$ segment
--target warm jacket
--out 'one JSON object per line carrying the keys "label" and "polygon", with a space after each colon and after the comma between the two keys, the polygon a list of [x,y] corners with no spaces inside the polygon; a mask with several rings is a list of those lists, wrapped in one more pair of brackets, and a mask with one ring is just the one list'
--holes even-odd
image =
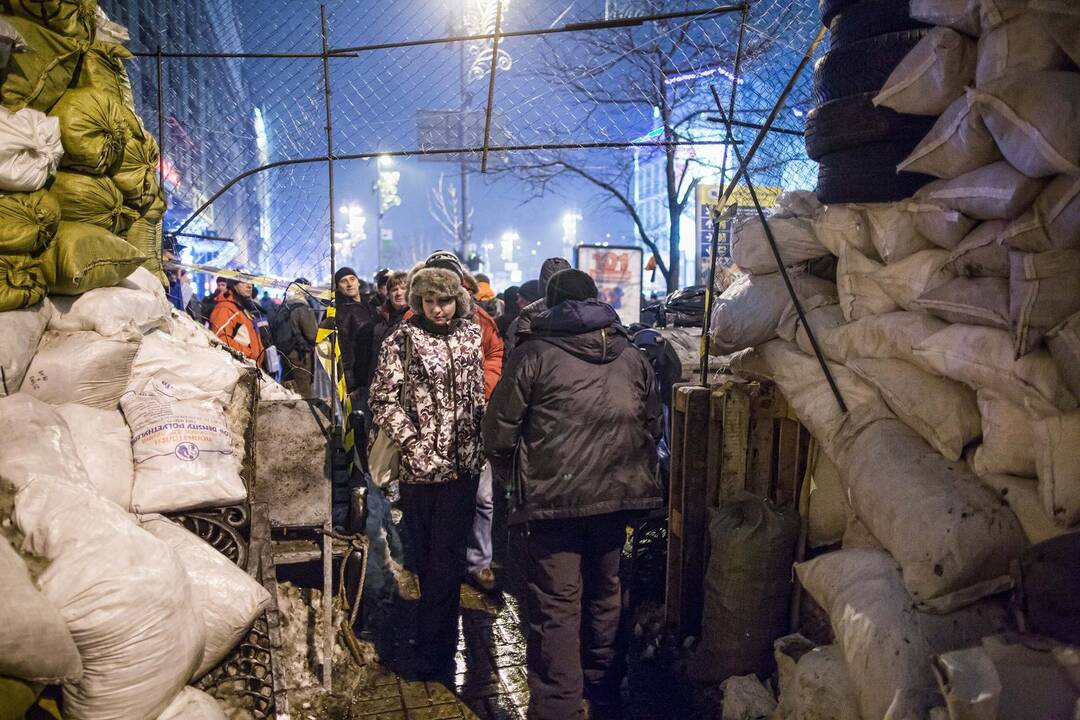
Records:
{"label": "warm jacket", "polygon": [[662,413],[653,372],[643,354],[632,346],[612,307],[597,301],[565,301],[533,318],[530,331],[512,352],[503,377],[493,396],[482,426],[486,452],[500,471],[510,465],[517,509],[529,519],[553,519],[588,516],[620,511],[650,509],[661,506],[661,490],[656,474],[656,443],[662,434]]}
{"label": "warm jacket", "polygon": [[354,376],[354,366],[360,354],[359,344],[365,332],[370,330],[369,326],[373,318],[370,304],[362,300],[354,300],[341,293],[336,293],[335,297],[337,338],[342,357],[342,364],[347,388],[351,392],[359,388],[359,378]]}
{"label": "warm jacket", "polygon": [[245,303],[243,299],[235,296],[232,290],[226,289],[215,295],[215,303],[209,318],[210,329],[229,346],[243,354],[257,363],[261,363],[264,347],[255,325],[253,312],[244,308],[248,305],[255,306],[250,300]]}
{"label": "warm jacket", "polygon": [[532,321],[534,317],[547,310],[546,301],[542,298],[527,305],[519,311],[517,316],[510,325],[506,334],[505,348],[507,353],[512,352],[519,342],[521,337],[529,333]]}
{"label": "warm jacket", "polygon": [[[375,426],[386,432],[401,449],[402,467],[401,482],[431,484],[451,481],[466,473],[478,474],[484,461],[480,435],[480,424],[485,406],[481,328],[465,318],[457,318],[441,333],[419,316],[399,324],[384,340],[370,391],[370,405]],[[412,347],[409,368],[404,368],[407,337]],[[400,403],[402,383],[406,385],[405,408]]]}
{"label": "warm jacket", "polygon": [[318,329],[318,322],[314,312],[303,294],[294,296],[289,296],[286,301],[286,305],[292,330],[295,337],[302,340],[297,343],[296,351],[309,352],[315,347]]}
{"label": "warm jacket", "polygon": [[504,344],[495,321],[483,308],[476,306],[472,318],[482,331],[484,391],[486,400],[490,398],[501,376],[504,357]]}

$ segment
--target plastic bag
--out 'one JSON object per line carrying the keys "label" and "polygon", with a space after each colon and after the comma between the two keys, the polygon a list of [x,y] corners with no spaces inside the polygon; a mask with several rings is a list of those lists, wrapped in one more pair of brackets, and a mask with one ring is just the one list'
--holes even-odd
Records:
{"label": "plastic bag", "polygon": [[32,192],[42,188],[50,176],[55,173],[63,153],[58,120],[34,109],[27,108],[14,112],[0,107],[0,190],[12,192]]}

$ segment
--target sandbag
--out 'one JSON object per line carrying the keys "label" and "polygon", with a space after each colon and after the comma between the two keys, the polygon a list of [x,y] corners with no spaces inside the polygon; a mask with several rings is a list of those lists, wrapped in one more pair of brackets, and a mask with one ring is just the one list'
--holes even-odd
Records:
{"label": "sandbag", "polygon": [[[77,455],[69,429],[54,407],[25,393],[16,393],[0,399],[0,434],[5,440],[0,446],[0,477],[18,491],[38,481],[43,488],[76,485],[91,491],[92,486]],[[81,530],[76,522],[72,527],[57,526],[49,528],[54,532],[71,534],[78,538]],[[43,519],[46,525],[50,525],[47,516]]]}
{"label": "sandbag", "polygon": [[1080,313],[1077,313],[1047,333],[1047,343],[1049,351],[1065,382],[1075,397],[1080,398]]}
{"label": "sandbag", "polygon": [[933,181],[916,192],[916,199],[960,211],[972,218],[981,220],[1012,219],[1020,216],[1032,203],[1043,188],[1043,182],[1026,176],[1007,162],[1002,160],[952,179],[944,179]]}
{"label": "sandbag", "polygon": [[187,345],[163,332],[153,332],[146,335],[132,366],[132,386],[138,385],[152,379],[168,386],[169,397],[182,400],[203,400],[220,404],[227,403],[239,378],[237,367],[228,354],[217,348],[200,348]]}
{"label": "sandbag", "polygon": [[30,193],[0,194],[0,255],[26,255],[39,253],[47,248],[52,241],[60,219],[60,209],[55,197],[45,190],[40,190]]}
{"label": "sandbag", "polygon": [[[758,276],[748,275],[740,278],[717,298],[713,312],[710,349],[713,354],[727,354],[766,342],[775,337],[777,326],[782,314],[791,300],[780,273]],[[792,275],[791,280],[799,297],[807,297],[811,294],[835,295],[835,286],[830,282],[808,275]]]}
{"label": "sandbag", "polygon": [[10,54],[0,90],[0,99],[7,110],[17,111],[28,107],[41,112],[49,112],[65,92],[71,83],[77,66],[87,44],[51,31],[35,22],[22,17],[6,16],[6,20],[21,34],[31,51]]}
{"label": "sandbag", "polygon": [[86,472],[90,482],[101,496],[128,512],[130,507],[134,473],[130,431],[118,410],[104,410],[72,403],[57,406],[56,411],[66,424],[70,432],[76,453]]}
{"label": "sandbag", "polygon": [[127,142],[119,168],[111,177],[129,206],[138,209],[146,208],[157,199],[159,189],[159,159],[157,143],[151,136],[142,141],[132,138]]}
{"label": "sandbag", "polygon": [[876,251],[871,242],[868,223],[864,214],[855,206],[836,204],[826,206],[812,221],[815,234],[819,242],[833,255],[840,257],[842,247],[849,246],[853,247],[861,253],[870,256],[876,255]]}
{"label": "sandbag", "polygon": [[78,222],[96,225],[116,234],[122,233],[128,229],[137,216],[135,212],[125,206],[123,196],[111,179],[103,177],[74,172],[59,171],[50,189],[58,201],[64,220],[68,222]]}
{"label": "sandbag", "polygon": [[941,178],[955,178],[1001,159],[1001,154],[970,96],[965,93],[950,104],[916,148],[897,167],[897,171],[918,172]]}
{"label": "sandbag", "polygon": [[959,277],[987,277],[1007,279],[1009,275],[1009,248],[1003,244],[1001,234],[1006,226],[1006,222],[1000,220],[981,223],[962,241],[950,255],[947,264],[948,269]]}
{"label": "sandbag", "polygon": [[912,599],[906,591],[895,561],[884,552],[862,549],[844,549],[795,566],[799,578],[808,592],[829,614],[837,645],[841,649],[863,718],[898,720],[927,717],[930,709],[941,702],[927,658],[933,654],[963,647],[998,628],[1006,628],[1006,615],[1002,609],[990,603],[982,603],[944,617],[923,613],[912,608]]}
{"label": "sandbag", "polygon": [[814,548],[838,543],[842,539],[850,510],[840,478],[839,470],[824,452],[818,452],[814,463],[807,515],[807,540],[809,547]]}
{"label": "sandbag", "polygon": [[1004,475],[1034,478],[1036,474],[1035,461],[1035,441],[1032,424],[1033,419],[1025,408],[1006,399],[989,390],[978,390],[977,399],[982,425],[982,442],[975,450],[972,457],[972,467],[979,476]]}
{"label": "sandbag", "polygon": [[950,250],[955,249],[977,225],[977,221],[957,211],[945,209],[935,205],[910,202],[905,205],[905,209],[912,217],[915,230],[922,236],[938,247]]}
{"label": "sandbag", "polygon": [[911,303],[911,310],[927,312],[951,323],[962,323],[1009,329],[1009,280],[1002,278],[977,278],[957,277],[934,289],[928,291]]}
{"label": "sandbag", "polygon": [[1010,252],[1009,302],[1011,325],[1017,356],[1025,355],[1037,347],[1048,331],[1080,310],[1080,249],[1072,250],[1057,250],[1040,253]]}
{"label": "sandbag", "polygon": [[969,36],[978,37],[980,33],[980,23],[979,0],[910,0],[909,7],[910,18],[932,25],[937,25],[952,28]]}
{"label": "sandbag", "polygon": [[224,413],[215,402],[175,400],[162,393],[169,390],[159,384],[146,383],[140,392],[127,392],[121,400],[121,408],[132,433],[132,446],[135,464],[135,478],[132,500],[132,511],[137,513],[174,512],[202,507],[229,505],[246,501],[247,491],[239,474],[240,463],[232,448],[232,439]]}
{"label": "sandbag", "polygon": [[42,24],[50,30],[64,36],[80,40],[89,40],[93,36],[95,11],[98,0],[7,0],[4,4],[6,13]]}
{"label": "sandbag", "polygon": [[1077,408],[1077,401],[1064,383],[1047,350],[1036,350],[1015,360],[1012,338],[1008,332],[990,327],[954,324],[925,339],[914,348],[915,354],[936,373],[964,383],[977,390],[988,389],[1021,406],[1031,401],[1042,415],[1052,413],[1054,408],[1064,412]]}
{"label": "sandbag", "polygon": [[68,90],[49,113],[59,120],[62,140],[65,152],[60,163],[60,167],[96,175],[104,175],[115,171],[122,160],[125,146],[130,135],[118,102],[111,97],[88,88]]}
{"label": "sandbag", "polygon": [[144,290],[117,286],[99,288],[77,296],[69,297],[58,296],[52,300],[55,310],[48,329],[62,332],[93,331],[105,336],[140,334],[156,329],[169,327],[171,310],[159,297]]}
{"label": "sandbag", "polygon": [[963,94],[964,87],[974,81],[977,61],[977,49],[974,41],[949,28],[939,27],[930,30],[894,69],[873,101],[876,106],[888,107],[900,113],[926,115],[939,115],[958,97]]}
{"label": "sandbag", "polygon": [[914,215],[907,211],[908,203],[882,203],[857,206],[865,213],[868,222],[871,241],[875,248],[878,256],[888,265],[904,259],[919,251],[931,248],[931,243],[916,230]]}
{"label": "sandbag", "polygon": [[[800,302],[804,315],[808,317],[812,313],[827,307],[834,309],[828,312],[827,317],[831,319],[839,318],[839,322],[843,323],[842,312],[837,303],[837,298],[830,283],[825,294],[818,292],[813,292],[802,298]],[[778,322],[776,333],[778,337],[791,342],[795,341],[799,322],[799,316],[794,303],[789,301]],[[828,318],[824,322],[829,323]]]}
{"label": "sandbag", "polygon": [[753,674],[739,676],[732,676],[721,682],[719,688],[723,698],[721,713],[721,720],[767,720],[772,717],[777,705],[771,690]]}
{"label": "sandbag", "polygon": [[41,301],[45,295],[47,276],[42,261],[26,255],[0,255],[0,312],[16,310],[29,307]]}
{"label": "sandbag", "polygon": [[1071,0],[1032,0],[1032,8],[1038,10],[1044,29],[1073,62],[1080,65],[1080,8]]}
{"label": "sandbag", "polygon": [[[119,287],[147,292],[156,297],[164,310],[171,314],[175,309],[167,297],[165,289],[156,277],[148,269],[140,267],[121,281]],[[186,316],[190,320],[190,316]]]}
{"label": "sandbag", "polygon": [[168,287],[168,280],[164,273],[162,262],[163,223],[162,218],[165,207],[164,195],[160,191],[158,197],[142,217],[136,219],[126,234],[125,239],[143,255],[147,257],[143,267],[152,273],[164,287]]}
{"label": "sandbag", "polygon": [[1075,231],[1080,225],[1080,176],[1060,175],[1052,180],[1039,195],[1030,209],[1020,217],[1008,224],[1001,232],[1001,241],[1014,251],[1039,252],[1063,249],[1074,249],[1080,247],[1080,235]]}
{"label": "sandbag", "polygon": [[1036,72],[1016,72],[971,91],[986,124],[1006,159],[1018,170],[1032,178],[1048,177],[1059,173],[1080,174],[1080,126],[1074,120],[1080,116],[1080,74],[1066,71],[1040,71]]}
{"label": "sandbag", "polygon": [[36,305],[24,309],[0,312],[0,398],[17,392],[52,315],[52,304],[46,300]]}
{"label": "sandbag", "polygon": [[99,287],[116,285],[144,262],[148,258],[126,242],[103,228],[86,223],[60,221],[55,241],[41,257],[41,270],[50,294],[77,295]]}
{"label": "sandbag", "polygon": [[1030,72],[1059,69],[1064,65],[1066,57],[1062,49],[1044,29],[1039,14],[1032,12],[1026,12],[981,35],[978,42],[978,60],[975,75],[976,87],[982,87],[1013,72]]}
{"label": "sandbag", "polygon": [[906,310],[915,310],[914,302],[925,293],[943,285],[954,277],[946,266],[950,252],[940,249],[929,249],[920,251],[904,259],[874,272],[871,279],[900,307]]}
{"label": "sandbag", "polygon": [[93,332],[60,333],[46,332],[23,380],[20,391],[50,404],[76,403],[105,410],[115,410],[131,376],[132,363],[139,347],[138,337],[119,337],[107,338]]}
{"label": "sandbag", "polygon": [[880,263],[875,262],[851,246],[843,246],[841,250],[837,270],[837,287],[839,304],[845,318],[850,321],[894,311],[900,308],[881,288],[873,278],[874,274],[884,266]]}
{"label": "sandbag", "polygon": [[[776,261],[759,218],[755,215],[736,223],[733,232],[731,251],[732,259],[739,268],[750,274],[766,274],[778,272]],[[828,254],[828,250],[818,241],[810,218],[773,216],[767,220],[786,267]]]}
{"label": "sandbag", "polygon": [[0,584],[5,589],[0,595],[0,616],[6,618],[0,628],[0,676],[18,677],[35,682],[47,684],[78,680],[82,675],[82,664],[73,640],[59,611],[46,600],[35,586],[23,560],[12,548],[7,540],[0,538]]}
{"label": "sandbag", "polygon": [[185,687],[176,697],[164,712],[156,720],[227,720],[227,717],[218,703],[213,697],[204,692],[193,687]]}
{"label": "sandbag", "polygon": [[1023,15],[1032,0],[978,0],[980,17],[980,29],[982,34],[986,34]]}
{"label": "sandbag", "polygon": [[218,665],[248,631],[256,619],[270,605],[270,596],[262,585],[217,550],[181,526],[160,515],[140,516],[141,526],[172,549],[178,557],[188,577],[192,590],[193,599],[202,617],[206,641],[202,662],[191,679],[197,679]]}
{"label": "sandbag", "polygon": [[863,318],[822,333],[818,336],[824,352],[829,359],[842,364],[859,357],[903,360],[931,373],[932,368],[917,357],[912,349],[925,339],[947,327],[947,323],[924,313],[901,311]]}
{"label": "sandbag", "polygon": [[110,96],[117,104],[131,137],[142,140],[148,136],[141,119],[135,111],[130,80],[123,63],[133,57],[130,51],[118,44],[107,42],[95,41],[87,49],[74,80],[75,86]]}
{"label": "sandbag", "polygon": [[1080,576],[1076,572],[1076,559],[1080,554],[1080,533],[1072,532],[1041,543],[1026,550],[1021,561],[1020,573],[1023,580],[1023,611],[1028,626],[1033,632],[1080,647]]}
{"label": "sandbag", "polygon": [[777,712],[771,720],[860,720],[857,698],[845,665],[842,650],[836,645],[816,647],[799,634],[778,639],[774,646],[774,654],[779,670],[780,697]]}
{"label": "sandbag", "polygon": [[40,189],[56,170],[63,153],[59,124],[56,118],[49,117],[38,111],[28,108],[12,112],[0,106],[0,190],[11,192],[33,192]]}
{"label": "sandbag", "polygon": [[834,457],[842,474],[852,508],[873,535],[901,565],[904,583],[915,602],[924,609],[945,614],[985,596],[1011,588],[1010,563],[1018,557],[1024,545],[1023,533],[1013,514],[999,497],[977,479],[965,466],[946,460],[911,429],[895,418],[882,418],[865,425],[857,433],[836,444]]}
{"label": "sandbag", "polygon": [[887,405],[901,420],[947,459],[953,461],[959,460],[966,446],[981,435],[981,421],[975,392],[960,383],[932,375],[902,360],[862,358],[848,362],[848,366],[861,378],[876,388]]}
{"label": "sandbag", "polygon": [[1062,415],[1036,418],[1033,425],[1036,444],[1036,467],[1039,484],[1039,492],[1045,512],[1060,525],[1070,527],[1080,522],[1080,411]]}
{"label": "sandbag", "polygon": [[715,683],[734,675],[756,674],[767,677],[772,671],[772,646],[775,639],[786,632],[792,587],[791,570],[800,524],[798,510],[792,507],[779,508],[764,499],[744,493],[711,513],[709,562],[705,578],[705,595],[702,625],[703,634],[690,666],[690,675],[697,682]]}
{"label": "sandbag", "polygon": [[1007,503],[1017,518],[1029,543],[1033,545],[1069,532],[1067,529],[1056,524],[1045,514],[1039,494],[1037,479],[1004,475],[984,475],[979,478],[999,494]]}

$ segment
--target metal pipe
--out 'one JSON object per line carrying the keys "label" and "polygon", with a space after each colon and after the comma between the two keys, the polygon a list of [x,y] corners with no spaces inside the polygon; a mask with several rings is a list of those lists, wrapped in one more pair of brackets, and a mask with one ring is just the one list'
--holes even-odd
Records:
{"label": "metal pipe", "polygon": [[489,82],[485,118],[485,122],[481,163],[481,173],[486,175],[490,141],[490,133],[493,108],[499,45],[499,34],[501,29],[502,13],[502,0],[497,0],[495,28],[492,44],[492,54],[489,75]]}
{"label": "metal pipe", "polygon": [[166,232],[165,235],[171,237],[185,237],[202,240],[224,242],[235,242],[234,238],[230,238],[215,236],[194,233],[178,232]]}
{"label": "metal pipe", "polygon": [[[770,127],[768,131],[776,133],[802,137],[805,135],[804,131],[796,130],[788,128],[776,127]],[[730,123],[735,127],[740,127],[750,129],[759,130],[766,126],[761,124],[742,121],[736,121],[734,120]],[[722,123],[721,119],[717,117],[706,117],[707,122]]]}
{"label": "metal pipe", "polygon": [[[164,130],[163,68],[161,48],[159,44],[156,54],[157,114],[158,145],[159,159],[158,165],[159,181],[159,192],[165,194],[164,168],[166,149]],[[157,247],[159,266],[164,264],[164,242]]]}
{"label": "metal pipe", "polygon": [[[133,57],[154,57],[159,55],[164,58],[177,59],[261,59],[284,58],[305,58],[318,59],[323,57],[323,53],[300,52],[286,53],[281,52],[251,53],[203,52],[141,52],[132,52]],[[330,52],[335,57],[360,57],[356,54],[344,52]]]}

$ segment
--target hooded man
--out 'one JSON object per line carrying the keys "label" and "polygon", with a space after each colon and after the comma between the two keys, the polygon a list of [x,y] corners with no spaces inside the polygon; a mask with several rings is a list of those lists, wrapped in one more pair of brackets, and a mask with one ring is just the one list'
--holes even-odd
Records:
{"label": "hooded man", "polygon": [[[516,345],[519,333],[527,332],[534,317],[547,309],[544,295],[550,278],[558,272],[571,268],[570,264],[565,258],[555,257],[544,261],[538,281],[538,285],[535,289],[539,298],[520,310],[518,316],[508,329],[506,336],[506,353],[511,352]],[[533,281],[529,281],[520,288],[523,296],[526,292],[526,287]]]}
{"label": "hooded man", "polygon": [[311,283],[304,278],[299,278],[286,290],[286,298],[276,313],[271,325],[273,331],[275,344],[282,355],[284,370],[282,382],[305,398],[311,397],[314,368],[314,351],[318,328],[318,322],[302,287]]}
{"label": "hooded man", "polygon": [[642,353],[632,345],[613,308],[597,300],[597,286],[587,274],[568,268],[549,277],[545,298],[548,309],[532,317],[528,333],[521,334],[483,420],[484,446],[490,460],[502,470],[512,465],[514,521],[527,521],[527,665],[531,696],[528,715],[531,720],[563,720],[582,717],[582,700],[587,698],[596,712],[616,715],[619,683],[615,644],[621,609],[618,569],[629,513],[660,507],[662,494],[656,475],[656,444],[662,432],[662,412],[653,371]]}
{"label": "hooded man", "polygon": [[[360,385],[359,378],[354,378],[354,362],[357,355],[357,343],[366,326],[372,322],[373,317],[370,305],[364,301],[361,292],[361,282],[355,271],[349,267],[341,267],[334,274],[335,290],[336,325],[346,387],[350,393],[355,393]],[[360,400],[363,407],[367,398],[354,397],[354,402]]]}

